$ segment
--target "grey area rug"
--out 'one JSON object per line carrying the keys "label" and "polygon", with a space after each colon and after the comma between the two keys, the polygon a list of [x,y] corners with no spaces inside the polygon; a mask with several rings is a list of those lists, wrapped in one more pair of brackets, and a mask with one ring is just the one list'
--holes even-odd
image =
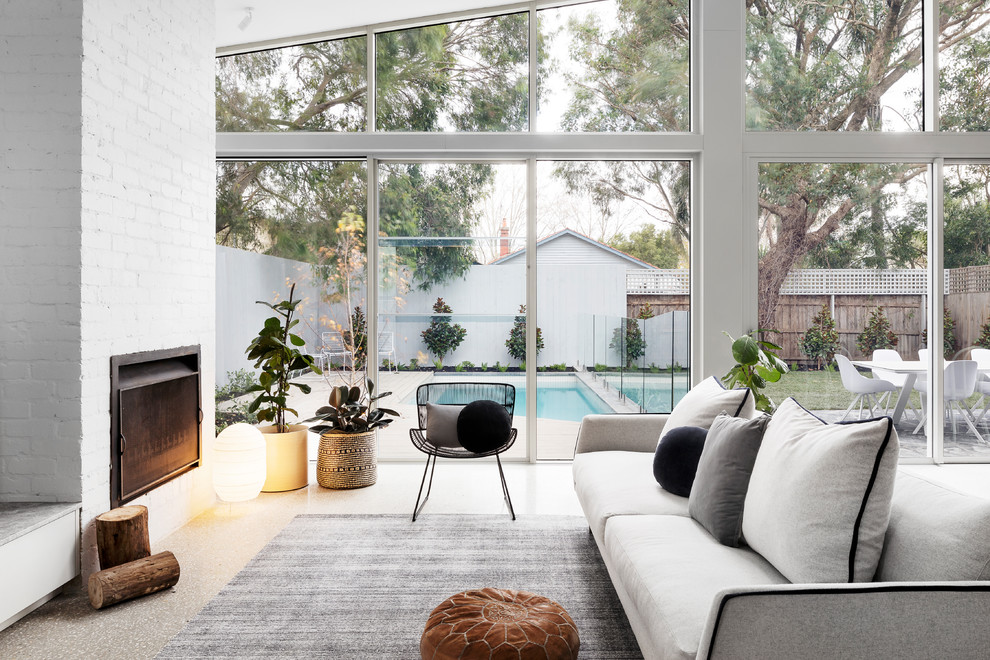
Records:
{"label": "grey area rug", "polygon": [[427,514],[412,524],[407,516],[299,515],[281,532],[165,646],[158,658],[419,658],[419,640],[429,613],[449,596],[465,590],[487,586],[531,591],[555,600],[569,611],[580,632],[580,658],[624,659],[642,657],[584,518],[576,516],[521,516],[514,522],[506,515],[457,515]]}

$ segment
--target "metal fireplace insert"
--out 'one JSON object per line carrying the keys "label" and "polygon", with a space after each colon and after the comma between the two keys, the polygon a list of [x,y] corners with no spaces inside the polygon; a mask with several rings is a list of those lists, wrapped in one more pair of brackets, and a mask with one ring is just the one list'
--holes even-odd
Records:
{"label": "metal fireplace insert", "polygon": [[112,507],[117,507],[200,465],[202,430],[201,375],[201,346],[192,346],[115,356],[111,357],[111,440],[110,447],[111,459],[110,498]]}

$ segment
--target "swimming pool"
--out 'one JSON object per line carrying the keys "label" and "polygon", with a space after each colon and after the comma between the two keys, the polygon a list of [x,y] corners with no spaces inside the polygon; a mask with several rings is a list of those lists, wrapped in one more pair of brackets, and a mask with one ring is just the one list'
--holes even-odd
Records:
{"label": "swimming pool", "polygon": [[[580,421],[587,414],[613,413],[613,409],[578,379],[572,376],[554,376],[550,378],[538,377],[537,418],[566,421]],[[516,387],[515,415],[525,415],[527,396],[525,381],[520,378],[500,378],[498,382],[508,382]],[[415,393],[405,402],[415,406]]]}

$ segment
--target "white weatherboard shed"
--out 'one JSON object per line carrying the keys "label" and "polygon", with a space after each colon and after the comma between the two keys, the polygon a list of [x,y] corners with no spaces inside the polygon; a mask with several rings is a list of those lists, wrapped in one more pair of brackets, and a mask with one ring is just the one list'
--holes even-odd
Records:
{"label": "white weatherboard shed", "polygon": [[[565,229],[537,241],[537,263],[541,265],[563,264],[568,265],[619,265],[629,269],[655,269],[655,266],[570,229]],[[490,265],[516,264],[525,259],[525,248],[503,256],[493,261]]]}

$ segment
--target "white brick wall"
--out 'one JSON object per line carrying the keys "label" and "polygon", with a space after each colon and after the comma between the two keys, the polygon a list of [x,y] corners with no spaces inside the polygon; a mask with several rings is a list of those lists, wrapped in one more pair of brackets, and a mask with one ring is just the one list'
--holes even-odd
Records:
{"label": "white brick wall", "polygon": [[[202,345],[204,421],[204,459],[208,462],[212,439],[214,363],[214,8],[202,0],[4,0],[0,5],[0,441],[0,500],[83,500],[83,572],[96,568],[92,518],[109,507],[109,359],[111,355],[193,344]],[[213,502],[208,466],[191,472],[140,499],[150,510],[152,544]]]}
{"label": "white brick wall", "polygon": [[80,197],[81,5],[33,0],[5,0],[0,7],[0,499],[27,501],[77,501],[80,494],[80,253],[79,204]]}
{"label": "white brick wall", "polygon": [[[215,326],[214,180],[215,176],[214,107],[214,8],[200,0],[85,0],[82,25],[81,329],[83,566],[95,566],[95,535],[88,521],[109,507],[109,356],[193,344],[202,345],[204,424],[204,458],[208,460],[212,439]],[[157,489],[137,502],[149,506],[152,542],[176,528],[214,501],[208,469],[198,469]]]}

